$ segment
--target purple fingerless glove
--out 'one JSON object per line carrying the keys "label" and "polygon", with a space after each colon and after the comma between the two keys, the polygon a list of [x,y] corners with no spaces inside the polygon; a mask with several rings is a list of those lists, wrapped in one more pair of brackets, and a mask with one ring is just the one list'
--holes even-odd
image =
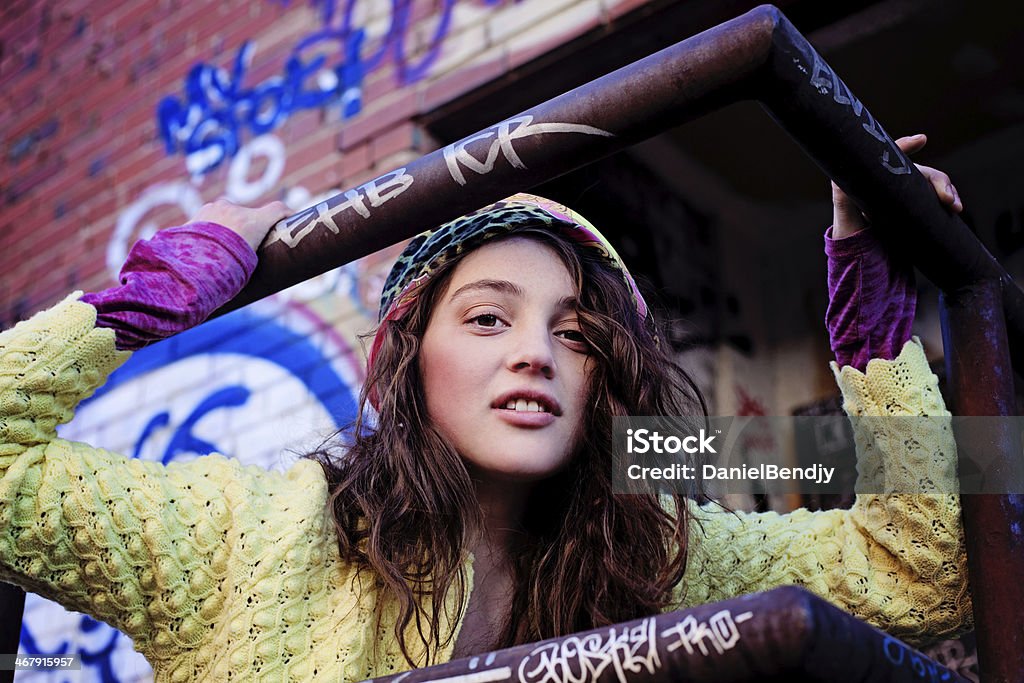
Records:
{"label": "purple fingerless glove", "polygon": [[894,359],[911,336],[911,328],[916,307],[916,290],[913,271],[909,266],[895,262],[869,228],[842,239],[831,239],[832,227],[825,232],[825,251],[828,263],[828,287],[830,300],[826,315],[826,324],[837,363],[841,366],[849,365],[863,371],[871,358]]}
{"label": "purple fingerless glove", "polygon": [[196,222],[184,226],[159,231],[150,240],[140,240],[134,244],[120,272],[120,285],[95,293],[86,293],[80,300],[97,308],[97,326],[115,329],[117,349],[135,350],[195,326],[240,292],[256,267],[257,257],[250,245],[238,234],[216,223]]}

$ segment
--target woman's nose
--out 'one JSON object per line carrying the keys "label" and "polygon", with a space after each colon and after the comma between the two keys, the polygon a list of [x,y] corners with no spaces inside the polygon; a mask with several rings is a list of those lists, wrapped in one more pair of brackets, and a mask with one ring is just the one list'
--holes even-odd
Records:
{"label": "woman's nose", "polygon": [[555,363],[552,342],[549,331],[545,328],[541,330],[531,330],[520,328],[515,336],[515,341],[509,355],[508,364],[510,369],[517,372],[528,371],[535,371],[549,378],[555,375]]}

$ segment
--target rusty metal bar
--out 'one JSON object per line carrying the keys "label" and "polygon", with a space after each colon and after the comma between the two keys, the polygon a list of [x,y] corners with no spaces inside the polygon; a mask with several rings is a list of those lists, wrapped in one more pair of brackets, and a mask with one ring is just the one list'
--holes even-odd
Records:
{"label": "rusty metal bar", "polygon": [[233,309],[340,265],[400,241],[481,206],[566,173],[704,113],[749,96],[771,49],[771,35],[782,14],[768,7],[726,23],[566,93],[417,160],[364,185],[346,191],[278,223],[260,250],[260,263],[248,287],[225,310]]}
{"label": "rusty metal bar", "polygon": [[809,154],[867,213],[883,216],[897,228],[885,232],[893,245],[911,251],[916,265],[943,290],[984,279],[1001,280],[1011,339],[1024,342],[1024,294],[958,217],[943,209],[926,181],[867,110],[777,8],[763,6],[461,140],[361,186],[346,191],[278,223],[260,250],[260,264],[248,287],[221,314],[407,238],[475,208],[546,181],[720,107],[744,99],[757,99]]}
{"label": "rusty metal bar", "polygon": [[963,681],[967,680],[896,639],[869,626],[801,588],[789,587],[647,618],[375,679],[374,683],[497,683],[623,683],[630,681],[708,683],[738,683],[746,681],[796,681],[838,683],[873,681]]}
{"label": "rusty metal bar", "polygon": [[[1024,669],[1024,630],[1020,626],[1015,606],[1024,605],[1024,515],[1024,495],[971,495],[961,497],[964,525],[970,532],[966,536],[975,621],[982,626],[976,633],[980,669],[986,682],[1007,683],[1021,680]],[[947,374],[954,413],[963,416],[1010,416],[1016,413],[1014,379],[1003,316],[1000,282],[988,280],[941,294],[941,317]],[[1021,436],[1012,420],[971,422],[959,421],[956,437],[962,460],[975,452],[998,452],[1009,458],[1022,452]]]}

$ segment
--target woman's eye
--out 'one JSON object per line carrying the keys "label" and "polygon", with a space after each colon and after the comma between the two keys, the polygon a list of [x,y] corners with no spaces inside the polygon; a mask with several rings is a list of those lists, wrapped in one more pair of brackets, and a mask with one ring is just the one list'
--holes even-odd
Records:
{"label": "woman's eye", "polygon": [[568,341],[585,345],[588,343],[585,337],[581,331],[569,329],[571,330],[564,330],[556,333]]}
{"label": "woman's eye", "polygon": [[481,327],[490,328],[498,327],[500,320],[495,314],[483,314],[473,317],[468,321]]}

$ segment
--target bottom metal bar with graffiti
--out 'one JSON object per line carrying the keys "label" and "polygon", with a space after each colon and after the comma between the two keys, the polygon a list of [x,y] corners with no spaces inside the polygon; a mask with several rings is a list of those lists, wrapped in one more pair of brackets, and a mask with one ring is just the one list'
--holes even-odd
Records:
{"label": "bottom metal bar with graffiti", "polygon": [[801,588],[786,587],[770,591],[509,649],[377,679],[373,683],[625,683],[632,681],[679,681],[717,683],[775,680],[817,681],[835,683],[862,681],[950,682],[967,680],[893,637],[862,622]]}

